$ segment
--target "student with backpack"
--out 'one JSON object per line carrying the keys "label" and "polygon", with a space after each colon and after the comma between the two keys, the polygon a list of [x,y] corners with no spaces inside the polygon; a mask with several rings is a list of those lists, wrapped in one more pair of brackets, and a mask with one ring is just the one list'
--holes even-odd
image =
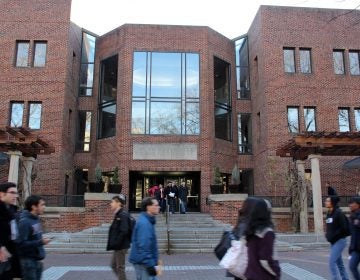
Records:
{"label": "student with backpack", "polygon": [[111,201],[110,206],[114,214],[114,218],[109,230],[107,246],[106,250],[114,250],[112,257],[111,263],[111,267],[113,271],[117,276],[119,280],[126,280],[125,265],[125,257],[127,252],[130,247],[131,239],[132,228],[134,223],[133,218],[123,209],[126,201],[124,195],[120,194],[121,195],[114,196]]}
{"label": "student with backpack", "polygon": [[[346,245],[346,237],[350,235],[349,221],[345,215],[338,206],[339,198],[338,196],[328,196],[325,201],[325,206],[328,210],[326,218],[326,237],[327,241],[331,244],[329,260],[329,267],[331,275],[331,279],[334,280],[342,279],[343,280],[349,280],[349,277],[345,268],[342,257],[342,253]],[[341,279],[338,276],[338,271],[340,274]]]}

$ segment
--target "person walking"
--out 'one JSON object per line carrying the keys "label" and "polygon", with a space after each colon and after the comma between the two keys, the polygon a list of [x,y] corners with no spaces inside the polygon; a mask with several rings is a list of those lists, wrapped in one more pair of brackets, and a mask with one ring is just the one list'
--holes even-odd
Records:
{"label": "person walking", "polygon": [[[339,198],[336,196],[328,196],[325,201],[325,206],[328,210],[326,218],[326,237],[327,241],[331,244],[329,260],[329,267],[331,275],[331,279],[334,280],[342,279],[343,280],[349,280],[349,278],[343,262],[342,256],[342,252],[346,246],[346,238],[349,234],[349,227],[347,218],[338,206]],[[338,272],[341,274],[339,279]]]}
{"label": "person walking", "polygon": [[187,210],[187,197],[189,192],[188,188],[185,183],[185,181],[182,181],[180,186],[178,190],[179,203],[180,211],[181,214],[185,214]]}
{"label": "person walking", "polygon": [[159,271],[158,267],[159,259],[157,240],[155,230],[156,221],[155,216],[159,214],[159,205],[157,200],[151,197],[147,197],[142,200],[141,207],[142,211],[137,220],[132,237],[132,245],[130,250],[129,261],[134,265],[136,277],[137,280],[154,280],[158,278],[156,276]]}
{"label": "person walking", "polygon": [[130,227],[128,213],[123,209],[125,205],[125,198],[122,194],[112,197],[110,205],[111,210],[114,214],[114,218],[111,225],[109,229],[107,246],[106,251],[114,250],[111,261],[111,267],[113,271],[119,280],[126,280],[125,265],[125,257],[127,252],[130,247],[131,240],[130,231]]}
{"label": "person walking", "polygon": [[248,265],[245,274],[246,280],[276,280],[280,279],[281,271],[278,260],[274,260],[274,252],[275,234],[273,229],[273,225],[271,217],[271,206],[269,202],[260,198],[248,197],[244,203],[242,211],[242,217],[240,221],[237,235],[245,234],[248,250]]}
{"label": "person walking", "polygon": [[0,264],[2,268],[3,272],[0,272],[0,279],[5,280],[9,280],[15,278],[21,278],[21,268],[19,259],[18,254],[16,248],[16,240],[18,237],[18,229],[16,221],[17,212],[17,208],[16,204],[18,196],[17,185],[11,182],[5,182],[0,184]]}
{"label": "person walking", "polygon": [[353,197],[349,203],[349,207],[351,212],[350,217],[350,221],[351,239],[349,249],[349,253],[350,257],[349,266],[351,272],[355,280],[360,280],[360,276],[358,268],[360,261],[360,197]]}
{"label": "person walking", "polygon": [[42,236],[42,228],[39,216],[44,213],[45,207],[45,201],[40,196],[32,195],[25,200],[25,210],[21,213],[19,223],[19,236],[18,243],[20,260],[23,276],[22,280],[40,280],[42,275],[43,265],[42,261],[45,257],[44,245],[47,245],[51,240]]}

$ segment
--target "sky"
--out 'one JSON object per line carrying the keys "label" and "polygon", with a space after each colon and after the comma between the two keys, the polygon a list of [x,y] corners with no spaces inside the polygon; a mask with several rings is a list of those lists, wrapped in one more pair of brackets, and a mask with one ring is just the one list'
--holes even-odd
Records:
{"label": "sky", "polygon": [[208,26],[227,37],[232,39],[244,34],[247,32],[256,13],[260,5],[270,5],[326,8],[349,9],[360,9],[360,0],[251,0],[247,1],[241,0],[138,0],[72,0],[72,5],[71,20],[80,26],[98,35],[104,34],[126,23],[157,24]]}

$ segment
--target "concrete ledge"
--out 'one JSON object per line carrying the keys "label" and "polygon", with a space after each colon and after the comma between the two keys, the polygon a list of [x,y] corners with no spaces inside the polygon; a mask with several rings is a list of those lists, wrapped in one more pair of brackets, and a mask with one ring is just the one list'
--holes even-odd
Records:
{"label": "concrete ledge", "polygon": [[85,202],[87,200],[97,200],[95,201],[103,200],[110,201],[112,197],[119,194],[111,193],[85,193],[84,198]]}
{"label": "concrete ledge", "polygon": [[66,213],[70,212],[74,213],[80,213],[85,212],[85,208],[83,207],[46,207],[45,210],[45,214],[54,213]]}
{"label": "concrete ledge", "polygon": [[212,194],[208,196],[209,203],[210,202],[216,202],[233,201],[243,201],[249,196],[246,194]]}

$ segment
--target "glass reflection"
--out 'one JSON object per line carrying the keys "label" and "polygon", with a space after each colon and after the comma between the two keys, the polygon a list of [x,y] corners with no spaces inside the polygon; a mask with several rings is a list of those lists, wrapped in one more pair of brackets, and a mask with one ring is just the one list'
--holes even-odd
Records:
{"label": "glass reflection", "polygon": [[309,49],[300,49],[300,69],[301,73],[311,73],[311,53]]}
{"label": "glass reflection", "polygon": [[83,32],[82,51],[81,63],[94,63],[95,53],[95,47],[96,37],[93,36],[87,33]]}
{"label": "glass reflection", "polygon": [[300,110],[296,107],[288,107],[287,111],[288,117],[288,128],[290,133],[298,133],[299,131],[299,117],[298,110]]}
{"label": "glass reflection", "polygon": [[46,63],[46,59],[47,43],[45,42],[35,42],[35,46],[34,63],[34,67],[44,67]]}
{"label": "glass reflection", "polygon": [[134,134],[144,134],[145,132],[145,102],[133,102],[132,105],[132,122],[131,133]]}
{"label": "glass reflection", "polygon": [[360,131],[360,109],[356,109],[354,110],[355,118],[355,127],[356,131]]}
{"label": "glass reflection", "polygon": [[17,47],[16,66],[19,67],[27,67],[28,65],[29,46],[29,42],[17,42]]}
{"label": "glass reflection", "polygon": [[238,114],[238,139],[239,153],[251,153],[252,149],[251,145],[252,141],[251,136],[252,138],[251,125],[251,115],[249,114]]}
{"label": "glass reflection", "polygon": [[333,57],[334,73],[336,74],[340,74],[340,75],[345,73],[344,64],[344,60],[343,51],[333,51]]}
{"label": "glass reflection", "polygon": [[186,56],[186,97],[189,98],[199,98],[199,72],[200,74],[199,67],[199,55],[197,54],[193,54],[187,53]]}
{"label": "glass reflection", "polygon": [[199,108],[199,103],[188,103],[186,106],[186,134],[191,135],[195,135],[200,133],[200,129]]}
{"label": "glass reflection", "polygon": [[147,76],[146,74],[147,56],[146,52],[135,52],[134,54],[133,71],[133,90],[132,95],[135,97],[139,96],[140,97],[145,97],[146,95],[146,80]]}
{"label": "glass reflection", "polygon": [[349,57],[350,71],[351,75],[360,75],[360,64],[359,66],[360,61],[359,52],[349,52]]}
{"label": "glass reflection", "polygon": [[166,103],[160,102],[151,102],[150,123],[150,134],[181,134],[181,103],[177,103],[167,102]]}
{"label": "glass reflection", "polygon": [[92,96],[92,92],[94,72],[95,49],[96,45],[96,37],[83,31],[82,38],[81,61],[79,96]]}
{"label": "glass reflection", "polygon": [[92,88],[93,84],[94,69],[94,65],[92,64],[82,64],[81,67],[80,82],[80,86],[83,87],[87,87]]}
{"label": "glass reflection", "polygon": [[312,131],[316,131],[316,125],[315,112],[315,108],[304,108],[304,115],[305,127],[305,131],[311,132]]}
{"label": "glass reflection", "polygon": [[24,110],[24,104],[22,103],[12,103],[11,106],[11,115],[10,126],[13,127],[22,127],[23,114]]}
{"label": "glass reflection", "polygon": [[116,104],[112,104],[112,105],[100,108],[99,113],[99,138],[104,138],[114,136],[116,131]]}
{"label": "glass reflection", "polygon": [[118,59],[118,55],[111,57],[101,62],[101,82],[100,97],[101,103],[112,101],[116,101],[117,89],[117,79]]}
{"label": "glass reflection", "polygon": [[284,71],[287,73],[295,73],[295,50],[291,48],[284,48],[283,52],[284,58]]}
{"label": "glass reflection", "polygon": [[30,103],[29,112],[29,120],[28,127],[32,129],[40,129],[41,123],[41,110],[42,104],[40,103]]}
{"label": "glass reflection", "polygon": [[349,109],[345,108],[343,108],[338,110],[339,129],[340,132],[349,132],[350,130],[349,112]]}

